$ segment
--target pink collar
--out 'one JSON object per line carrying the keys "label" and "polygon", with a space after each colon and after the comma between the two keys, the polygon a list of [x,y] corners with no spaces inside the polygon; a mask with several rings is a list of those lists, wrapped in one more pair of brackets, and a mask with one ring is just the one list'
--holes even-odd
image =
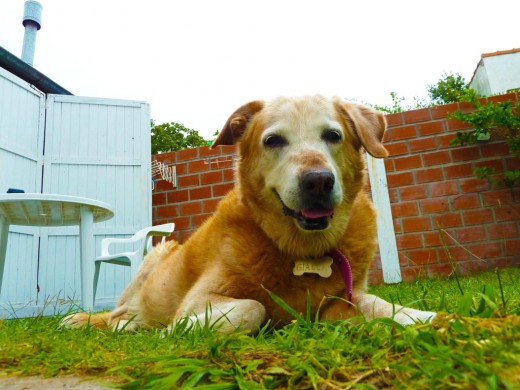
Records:
{"label": "pink collar", "polygon": [[329,254],[332,258],[338,265],[343,278],[349,302],[352,302],[353,285],[352,276],[352,272],[350,264],[348,260],[344,254],[340,250],[336,249],[332,249]]}

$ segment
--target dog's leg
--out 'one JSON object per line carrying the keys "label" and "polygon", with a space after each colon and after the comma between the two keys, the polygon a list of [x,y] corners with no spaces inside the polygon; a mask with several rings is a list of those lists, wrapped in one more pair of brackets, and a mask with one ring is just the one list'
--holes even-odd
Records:
{"label": "dog's leg", "polygon": [[264,306],[258,301],[247,299],[236,299],[214,294],[203,300],[199,297],[194,301],[184,300],[189,302],[186,307],[181,307],[172,324],[168,328],[169,332],[176,324],[184,321],[188,321],[187,326],[191,327],[199,325],[213,327],[220,333],[230,333],[237,329],[249,331],[256,330],[261,326],[265,319],[266,312]]}
{"label": "dog's leg", "polygon": [[385,317],[391,317],[397,322],[403,325],[410,325],[419,322],[430,322],[437,315],[434,312],[424,311],[413,309],[390,303],[374,295],[368,294],[362,294],[353,299],[355,304],[360,312],[364,315],[367,320],[374,318]]}
{"label": "dog's leg", "polygon": [[349,318],[359,314],[363,315],[365,319],[370,320],[374,318],[388,317],[403,325],[410,325],[419,322],[429,322],[436,316],[435,312],[423,311],[392,304],[374,295],[362,293],[354,293],[352,305],[344,300],[336,299],[327,306],[320,316],[321,319],[337,320]]}

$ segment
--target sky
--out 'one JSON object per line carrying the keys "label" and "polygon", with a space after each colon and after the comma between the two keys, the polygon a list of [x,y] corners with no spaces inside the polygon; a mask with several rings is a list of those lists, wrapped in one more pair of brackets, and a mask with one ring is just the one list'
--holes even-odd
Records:
{"label": "sky", "polygon": [[[390,92],[406,97],[411,105],[413,96],[427,98],[427,85],[435,84],[445,72],[459,73],[469,81],[483,53],[520,48],[518,25],[520,0],[440,0],[434,1],[400,0],[389,1],[313,0],[169,0],[39,0],[42,5],[42,27],[37,36],[34,67],[75,95],[144,101],[151,105],[151,117],[157,123],[178,122],[211,140],[214,132],[220,130],[231,113],[240,106],[252,100],[273,98],[282,95],[320,94],[380,105],[391,105]],[[24,0],[0,0],[0,46],[21,57],[24,30],[22,24]]]}

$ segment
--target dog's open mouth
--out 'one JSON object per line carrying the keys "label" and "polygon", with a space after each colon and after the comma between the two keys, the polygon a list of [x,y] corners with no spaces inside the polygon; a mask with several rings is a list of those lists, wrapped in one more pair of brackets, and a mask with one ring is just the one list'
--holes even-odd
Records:
{"label": "dog's open mouth", "polygon": [[318,204],[313,205],[310,207],[297,211],[292,209],[285,205],[278,193],[274,191],[282,205],[284,215],[289,216],[296,219],[300,227],[305,230],[323,230],[327,228],[329,224],[329,219],[333,217],[334,211],[333,209],[324,207]]}

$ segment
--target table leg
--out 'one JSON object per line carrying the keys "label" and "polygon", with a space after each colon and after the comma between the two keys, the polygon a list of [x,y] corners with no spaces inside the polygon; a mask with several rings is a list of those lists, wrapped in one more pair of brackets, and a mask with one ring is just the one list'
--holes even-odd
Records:
{"label": "table leg", "polygon": [[81,219],[80,224],[80,250],[81,264],[81,290],[82,306],[84,310],[92,310],[94,305],[93,298],[93,285],[95,252],[95,242],[93,229],[94,223],[92,210],[87,206],[82,206],[80,209],[80,215]]}
{"label": "table leg", "polygon": [[3,277],[3,273],[5,264],[7,248],[7,244],[9,229],[9,224],[7,220],[4,216],[0,216],[0,295],[1,293],[2,283]]}

